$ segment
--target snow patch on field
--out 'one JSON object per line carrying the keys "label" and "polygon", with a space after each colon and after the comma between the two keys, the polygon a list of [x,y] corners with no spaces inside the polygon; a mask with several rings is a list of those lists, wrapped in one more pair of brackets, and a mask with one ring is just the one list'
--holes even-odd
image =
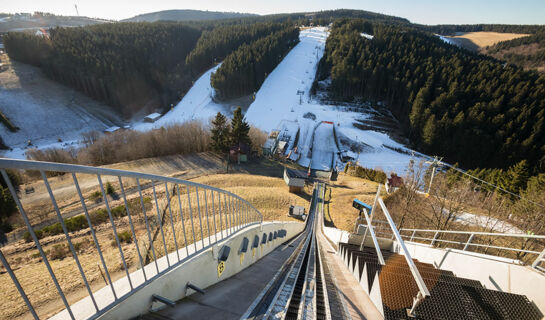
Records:
{"label": "snow patch on field", "polygon": [[14,132],[9,131],[4,125],[0,124],[0,135],[4,141],[13,150],[0,151],[0,156],[24,159],[29,140],[33,147],[38,146],[42,148],[54,146],[59,147],[68,147],[75,146],[83,133],[95,130],[101,131],[113,125],[113,121],[118,121],[117,116],[110,111],[108,107],[90,99],[75,91],[50,80],[45,77],[42,72],[34,67],[15,62],[0,74],[0,109],[19,130]]}

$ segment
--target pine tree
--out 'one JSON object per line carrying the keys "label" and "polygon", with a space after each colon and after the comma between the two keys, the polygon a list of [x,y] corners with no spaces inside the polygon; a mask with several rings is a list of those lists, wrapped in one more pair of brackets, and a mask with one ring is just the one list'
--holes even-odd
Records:
{"label": "pine tree", "polygon": [[215,152],[220,153],[227,152],[229,148],[229,144],[230,130],[229,126],[227,122],[227,118],[220,112],[218,112],[215,118],[212,122],[212,127],[211,131],[212,135],[211,140],[211,147]]}
{"label": "pine tree", "polygon": [[246,144],[250,147],[251,141],[249,137],[249,133],[250,127],[243,117],[242,112],[240,106],[235,110],[231,124],[231,144],[233,145]]}
{"label": "pine tree", "polygon": [[510,191],[511,191],[517,194],[524,190],[526,188],[529,178],[529,172],[528,165],[526,160],[522,160],[513,166],[509,168],[508,173],[511,180],[510,183]]}

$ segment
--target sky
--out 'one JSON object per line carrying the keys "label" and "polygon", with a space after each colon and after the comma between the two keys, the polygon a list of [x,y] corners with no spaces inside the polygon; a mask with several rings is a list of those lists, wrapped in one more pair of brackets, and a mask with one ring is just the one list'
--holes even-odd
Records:
{"label": "sky", "polygon": [[458,0],[454,1],[432,0],[333,0],[270,0],[266,1],[258,0],[195,0],[189,1],[181,0],[32,0],[0,0],[0,12],[14,13],[40,11],[63,15],[75,15],[76,11],[74,6],[76,3],[81,16],[118,20],[131,17],[139,14],[170,9],[192,9],[216,11],[243,12],[263,14],[317,11],[343,8],[364,10],[398,16],[406,18],[415,23],[428,24],[464,24],[487,23],[516,24],[545,24],[545,0]]}

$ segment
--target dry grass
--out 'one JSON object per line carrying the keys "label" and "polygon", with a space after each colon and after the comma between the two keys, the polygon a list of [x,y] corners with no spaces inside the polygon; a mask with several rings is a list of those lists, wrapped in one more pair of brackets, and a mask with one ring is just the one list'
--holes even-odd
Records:
{"label": "dry grass", "polygon": [[460,35],[454,36],[445,36],[448,38],[458,40],[461,45],[469,49],[473,50],[477,50],[485,47],[490,46],[502,41],[512,40],[518,38],[528,36],[528,34],[505,33],[491,32],[468,32]]}
{"label": "dry grass", "polygon": [[343,173],[340,173],[337,180],[328,185],[326,192],[326,198],[325,216],[330,218],[332,222],[326,221],[326,225],[333,226],[340,229],[348,231],[354,231],[358,215],[358,211],[352,207],[352,201],[356,198],[368,204],[372,205],[378,185],[378,183],[368,180],[347,175]]}
{"label": "dry grass", "polygon": [[262,213],[264,221],[277,220],[296,221],[295,219],[287,216],[289,205],[295,205],[303,206],[308,209],[310,196],[312,192],[311,188],[307,187],[304,193],[300,195],[289,193],[285,182],[280,178],[242,174],[236,174],[226,175],[221,174],[197,178],[193,181],[227,190],[236,194],[248,201],[258,210]]}

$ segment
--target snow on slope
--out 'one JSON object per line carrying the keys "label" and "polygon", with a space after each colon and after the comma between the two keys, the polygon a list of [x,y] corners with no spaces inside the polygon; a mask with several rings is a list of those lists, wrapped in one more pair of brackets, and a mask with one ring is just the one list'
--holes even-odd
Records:
{"label": "snow on slope", "polygon": [[[338,137],[349,144],[345,145],[341,143],[340,148],[347,151],[348,155],[358,159],[360,165],[370,168],[382,168],[386,173],[395,172],[400,175],[404,174],[411,158],[411,150],[394,141],[386,134],[370,130],[361,130],[353,126],[356,121],[370,118],[372,112],[366,113],[350,111],[346,107],[340,106],[324,105],[310,98],[309,93],[315,75],[318,62],[322,56],[327,36],[326,28],[313,28],[301,31],[300,36],[300,43],[290,51],[280,64],[269,75],[257,93],[255,101],[251,104],[245,116],[249,123],[267,132],[275,129],[282,120],[296,120],[299,124],[300,133],[297,148],[287,150],[286,154],[293,150],[290,159],[297,159],[299,164],[319,170],[328,170],[331,166],[332,152],[335,159],[335,165],[340,170],[344,165],[337,160],[336,147],[332,134],[331,125],[319,124],[323,121],[329,121],[334,123]],[[359,154],[350,150],[350,144],[365,146],[364,150]],[[406,151],[400,153],[390,148],[400,149]],[[298,95],[298,91],[304,91],[303,96]],[[296,149],[297,156],[293,155]]]}
{"label": "snow on slope", "polygon": [[15,62],[0,74],[0,109],[11,121],[15,125],[21,129],[16,132],[11,132],[5,126],[0,124],[0,135],[13,150],[0,151],[0,157],[25,158],[27,143],[30,139],[33,146],[48,147],[52,146],[67,147],[78,144],[82,133],[94,130],[101,131],[113,125],[112,121],[118,121],[117,116],[106,106],[87,97],[82,94],[46,78],[40,70],[35,67]]}
{"label": "snow on slope", "polygon": [[440,39],[446,43],[453,45],[458,46],[458,45],[452,38],[436,34]]}
{"label": "snow on slope", "polygon": [[296,95],[298,90],[304,91],[305,95],[302,100],[307,100],[309,91],[312,85],[318,61],[322,57],[327,35],[323,28],[314,28],[301,31],[300,36],[300,43],[292,49],[279,65],[268,76],[257,93],[256,98],[249,108],[246,114],[246,119],[252,124],[266,131],[272,131],[283,118],[290,119],[290,111],[295,109],[298,111],[302,109],[299,103],[300,96]]}
{"label": "snow on slope", "polygon": [[227,113],[223,105],[215,103],[212,99],[215,92],[210,83],[211,74],[217,70],[221,64],[219,64],[209,70],[201,76],[178,104],[171,110],[154,123],[149,123],[139,122],[133,128],[140,131],[145,131],[173,124],[186,122],[193,120],[201,120],[207,123],[212,118],[219,112]]}
{"label": "snow on slope", "polygon": [[328,123],[321,123],[314,132],[314,140],[318,143],[314,143],[314,147],[312,151],[312,160],[311,167],[318,170],[329,171],[331,170],[338,151],[334,140],[333,129],[333,125]]}

